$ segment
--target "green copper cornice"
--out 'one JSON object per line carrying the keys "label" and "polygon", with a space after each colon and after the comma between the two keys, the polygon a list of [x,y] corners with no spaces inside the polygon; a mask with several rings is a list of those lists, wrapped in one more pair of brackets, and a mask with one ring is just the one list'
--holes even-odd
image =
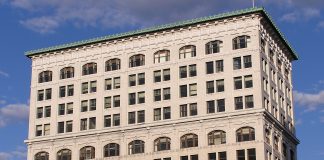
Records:
{"label": "green copper cornice", "polygon": [[211,21],[223,19],[254,13],[262,13],[268,20],[278,34],[280,38],[284,43],[292,54],[293,59],[296,60],[298,59],[298,56],[278,28],[277,28],[272,19],[262,6],[258,8],[251,8],[224,13],[211,16],[204,17],[188,20],[157,26],[144,29],[115,34],[110,35],[96,38],[69,43],[50,47],[28,51],[24,54],[28,57],[32,57],[33,56],[56,51],[83,46],[83,45],[87,45],[101,42],[124,38],[138,35],[149,34],[149,33],[178,28],[195,24]]}

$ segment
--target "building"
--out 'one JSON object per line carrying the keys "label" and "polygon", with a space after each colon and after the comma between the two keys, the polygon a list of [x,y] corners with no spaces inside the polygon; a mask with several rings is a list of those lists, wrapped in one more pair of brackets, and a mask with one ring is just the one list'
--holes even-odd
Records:
{"label": "building", "polygon": [[37,50],[25,53],[32,61],[29,134],[27,142],[28,148],[28,160],[78,160],[92,159],[123,160],[238,160],[296,160],[299,141],[295,136],[294,111],[292,100],[292,61],[297,60],[298,57],[263,8],[252,8],[243,10],[135,31]]}

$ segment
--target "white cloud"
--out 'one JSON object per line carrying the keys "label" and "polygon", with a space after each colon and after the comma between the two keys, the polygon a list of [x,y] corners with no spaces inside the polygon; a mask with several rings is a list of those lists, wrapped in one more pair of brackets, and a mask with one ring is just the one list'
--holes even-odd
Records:
{"label": "white cloud", "polygon": [[0,76],[2,76],[8,78],[10,75],[9,74],[5,72],[0,70]]}
{"label": "white cloud", "polygon": [[38,18],[34,18],[22,21],[19,22],[28,28],[34,31],[41,33],[50,33],[54,32],[55,29],[59,26],[58,22],[55,18],[49,17],[40,17]]}
{"label": "white cloud", "polygon": [[306,111],[312,111],[316,110],[321,107],[324,107],[324,90],[321,91],[313,94],[309,93],[305,93],[297,91],[294,91],[294,100],[297,105],[306,109]]}
{"label": "white cloud", "polygon": [[24,122],[28,120],[29,112],[29,106],[25,104],[9,104],[1,108],[0,109],[0,127],[3,127],[10,123]]}
{"label": "white cloud", "polygon": [[311,19],[320,17],[320,11],[319,9],[311,8],[299,8],[291,12],[284,14],[280,19],[280,21],[290,22],[291,23],[299,21],[306,21]]}
{"label": "white cloud", "polygon": [[2,105],[6,103],[6,101],[4,100],[0,100],[0,105]]}
{"label": "white cloud", "polygon": [[17,147],[17,149],[15,151],[3,152],[0,151],[0,160],[26,160],[27,158],[27,151],[26,147]]}

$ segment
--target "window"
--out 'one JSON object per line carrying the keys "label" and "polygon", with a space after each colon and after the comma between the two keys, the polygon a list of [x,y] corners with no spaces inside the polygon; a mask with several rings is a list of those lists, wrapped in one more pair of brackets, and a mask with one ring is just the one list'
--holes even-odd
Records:
{"label": "window", "polygon": [[72,160],[72,151],[68,149],[63,149],[57,152],[57,160]]}
{"label": "window", "polygon": [[119,89],[120,87],[120,77],[114,77],[113,81],[114,79],[114,87],[112,88],[116,89]]}
{"label": "window", "polygon": [[96,127],[96,117],[93,117],[89,118],[89,129],[95,129]]}
{"label": "window", "polygon": [[159,151],[170,150],[171,144],[171,139],[167,137],[159,137],[161,138],[157,138],[154,142],[154,149],[155,151]]}
{"label": "window", "polygon": [[197,154],[195,155],[190,155],[190,160],[198,160],[198,155]]}
{"label": "window", "polygon": [[35,154],[35,160],[49,160],[49,153],[47,152],[37,152],[39,153]]}
{"label": "window", "polygon": [[58,133],[64,133],[64,122],[58,122]]}
{"label": "window", "polygon": [[256,149],[254,148],[250,149],[247,149],[248,160],[256,160]]}
{"label": "window", "polygon": [[105,97],[104,100],[104,107],[105,109],[110,108],[111,108],[111,97],[109,96],[110,97]]}
{"label": "window", "polygon": [[110,59],[105,62],[106,67],[106,71],[112,71],[121,69],[121,60],[117,58],[113,58],[115,59]]}
{"label": "window", "polygon": [[158,71],[154,71],[154,82],[161,82],[161,72],[159,69]]}
{"label": "window", "polygon": [[242,89],[242,77],[241,76],[239,77],[234,77],[234,88],[235,90],[240,89]]}
{"label": "window", "polygon": [[250,96],[245,96],[245,108],[253,108],[254,107],[253,96],[254,95],[248,95]]}
{"label": "window", "polygon": [[51,106],[47,106],[43,109],[45,109],[45,113],[44,117],[47,118],[47,117],[51,117]]}
{"label": "window", "polygon": [[242,68],[241,61],[241,57],[237,57],[233,58],[233,69],[236,70],[241,69]]}
{"label": "window", "polygon": [[44,136],[49,135],[50,135],[50,124],[44,124]]}
{"label": "window", "polygon": [[284,157],[287,157],[287,147],[285,143],[282,143],[282,153]]}
{"label": "window", "polygon": [[251,55],[247,55],[249,56],[243,56],[244,66],[244,68],[251,68],[252,66],[252,60]]}
{"label": "window", "polygon": [[154,92],[154,101],[161,101],[161,89],[155,89]]}
{"label": "window", "polygon": [[170,51],[168,50],[161,50],[154,53],[154,63],[160,63],[165,62],[170,60]]}
{"label": "window", "polygon": [[74,85],[68,85],[67,88],[67,96],[73,96],[74,94]]}
{"label": "window", "polygon": [[37,110],[36,118],[42,118],[43,116],[43,107],[38,107]]}
{"label": "window", "polygon": [[145,102],[145,92],[138,92],[138,104],[146,103]]}
{"label": "window", "polygon": [[90,103],[89,106],[89,110],[91,111],[96,110],[96,99],[90,99],[89,102]]}
{"label": "window", "polygon": [[249,38],[250,40],[250,36],[242,35],[244,36],[239,36],[234,38],[233,41],[233,48],[234,50],[243,48],[247,48],[247,43]]}
{"label": "window", "polygon": [[39,72],[38,83],[40,83],[48,82],[52,81],[52,71],[44,71],[40,73]]}
{"label": "window", "polygon": [[44,99],[44,90],[38,90],[37,95],[37,100],[39,101],[43,101]]}
{"label": "window", "polygon": [[128,115],[128,124],[135,124],[136,122],[136,113],[134,112],[129,112]]}
{"label": "window", "polygon": [[139,111],[137,113],[137,122],[140,123],[144,123],[145,121],[145,111],[143,110]]}
{"label": "window", "polygon": [[81,119],[80,122],[80,129],[81,131],[86,130],[87,130],[87,119],[85,118],[86,119]]}
{"label": "window", "polygon": [[129,151],[129,155],[134,154],[144,153],[145,146],[145,142],[140,140],[135,140],[131,142],[128,144]]}
{"label": "window", "polygon": [[214,81],[207,81],[206,84],[206,93],[208,94],[216,92],[215,91],[214,85]]}
{"label": "window", "polygon": [[58,115],[65,115],[65,104],[59,104],[58,107]]}
{"label": "window", "polygon": [[180,68],[179,66],[179,73],[180,71],[179,75],[180,73],[180,78],[187,78],[187,66],[181,66]]}
{"label": "window", "polygon": [[170,79],[170,69],[163,69],[163,80],[165,81],[169,81]]}
{"label": "window", "polygon": [[60,71],[60,79],[64,79],[73,78],[74,76],[74,67],[64,67],[66,68],[62,68]]}
{"label": "window", "polygon": [[236,97],[234,98],[235,106],[235,110],[238,110],[243,109],[243,98],[241,95],[240,97]]}
{"label": "window", "polygon": [[245,88],[252,88],[253,86],[253,79],[252,75],[246,75],[248,76],[244,76],[244,80]]}
{"label": "window", "polygon": [[68,132],[72,132],[73,130],[73,121],[66,121],[66,130],[67,134]]}
{"label": "window", "polygon": [[154,120],[155,121],[161,120],[161,108],[157,108],[155,109],[154,110],[154,118],[153,116]]}
{"label": "window", "polygon": [[129,105],[132,105],[136,104],[136,93],[129,93]]}
{"label": "window", "polygon": [[223,60],[217,60],[216,63],[216,73],[223,72],[224,70],[224,65]]}
{"label": "window", "polygon": [[227,155],[225,151],[224,152],[220,152],[218,153],[219,157],[219,159],[217,160],[227,160]]}
{"label": "window", "polygon": [[120,114],[114,114],[113,117],[113,126],[120,126]]}
{"label": "window", "polygon": [[192,96],[197,96],[197,84],[195,83],[193,84],[189,84],[189,95]]}
{"label": "window", "polygon": [[171,108],[169,107],[163,107],[163,119],[171,119]]}
{"label": "window", "polygon": [[237,160],[245,160],[245,150],[237,150],[236,152],[237,156]]}
{"label": "window", "polygon": [[118,95],[114,96],[113,97],[113,107],[120,107],[120,96]]}
{"label": "window", "polygon": [[206,45],[206,54],[210,54],[219,53],[220,51],[220,44],[222,44],[222,41],[216,40],[214,41],[208,42]]}
{"label": "window", "polygon": [[254,128],[250,127],[243,127],[239,129],[236,132],[237,142],[251,141],[255,140],[255,132]]}
{"label": "window", "polygon": [[196,46],[192,45],[186,45],[188,46],[184,46],[180,48],[179,53],[179,59],[183,59],[191,57],[195,57],[196,55]]}
{"label": "window", "polygon": [[[137,84],[140,85],[144,85],[145,83],[145,73],[139,73],[137,76],[138,77]],[[129,86],[136,86],[136,78],[136,74],[131,74],[133,75],[129,75]]]}
{"label": "window", "polygon": [[163,100],[167,100],[171,99],[171,90],[168,86],[168,88],[163,88]]}
{"label": "window", "polygon": [[119,156],[119,144],[114,143],[110,143],[104,146],[104,157],[106,157]]}
{"label": "window", "polygon": [[180,88],[180,97],[187,97],[187,85],[181,85]]}
{"label": "window", "polygon": [[81,101],[81,112],[87,112],[88,110],[88,100],[85,100]]}
{"label": "window", "polygon": [[208,160],[216,160],[216,153],[208,153]]}
{"label": "window", "polygon": [[35,136],[37,137],[38,136],[42,136],[42,125],[37,125],[36,127]]}
{"label": "window", "polygon": [[295,160],[294,156],[295,158],[295,152],[292,150],[290,150],[290,160]]}
{"label": "window", "polygon": [[212,61],[208,62],[206,62],[206,74],[213,74],[214,72],[214,62]]}
{"label": "window", "polygon": [[133,75],[129,75],[129,86],[136,86],[136,74],[131,74]]}
{"label": "window", "polygon": [[144,85],[145,83],[145,73],[139,73],[138,76],[138,85]]}
{"label": "window", "polygon": [[268,144],[270,144],[270,130],[269,129],[265,129],[265,139]]}
{"label": "window", "polygon": [[279,138],[276,136],[274,136],[274,142],[273,140],[274,144],[274,147],[277,151],[279,148]]}
{"label": "window", "polygon": [[80,149],[80,160],[94,159],[95,157],[95,148],[91,146],[86,146]]}
{"label": "window", "polygon": [[193,77],[197,75],[196,64],[192,64],[194,65],[189,65],[189,77]]}
{"label": "window", "polygon": [[197,107],[197,103],[193,103],[189,104],[189,114],[190,116],[194,116],[198,114]]}
{"label": "window", "polygon": [[82,66],[82,75],[87,75],[96,74],[97,72],[97,63],[91,62],[92,63],[88,63]]}
{"label": "window", "polygon": [[59,86],[59,97],[65,97],[66,95],[66,87],[65,86],[61,86],[60,88]]}
{"label": "window", "polygon": [[190,134],[183,135],[180,139],[181,143],[181,147],[179,148],[187,148],[194,147],[198,147],[198,136],[195,134],[190,133]]}
{"label": "window", "polygon": [[213,100],[205,102],[207,103],[207,113],[215,113],[215,101]]}
{"label": "window", "polygon": [[111,123],[112,119],[111,121],[111,115],[108,115],[104,116],[104,127],[111,127]]}
{"label": "window", "polygon": [[220,79],[222,80],[216,80],[216,91],[219,92],[224,92],[225,87],[224,86],[224,79]]}
{"label": "window", "polygon": [[87,94],[88,92],[88,82],[84,82],[84,84],[83,82],[81,86],[82,94]]}
{"label": "window", "polygon": [[218,99],[217,102],[217,112],[225,112],[225,99]]}
{"label": "window", "polygon": [[111,78],[107,78],[106,80],[105,78],[105,90],[111,90],[112,88],[112,79]]}
{"label": "window", "polygon": [[95,81],[91,81],[90,84],[90,93],[96,92],[97,90],[97,82]]}
{"label": "window", "polygon": [[220,130],[216,130],[211,132],[208,134],[208,145],[214,145],[225,144],[226,142],[226,132]]}
{"label": "window", "polygon": [[132,67],[136,67],[145,65],[145,55],[141,54],[136,54],[138,55],[134,55],[129,58],[129,65],[130,69]]}
{"label": "window", "polygon": [[183,104],[185,105],[180,105],[180,117],[187,117],[187,104]]}
{"label": "window", "polygon": [[46,89],[45,92],[45,99],[47,100],[51,99],[52,95],[52,89]]}

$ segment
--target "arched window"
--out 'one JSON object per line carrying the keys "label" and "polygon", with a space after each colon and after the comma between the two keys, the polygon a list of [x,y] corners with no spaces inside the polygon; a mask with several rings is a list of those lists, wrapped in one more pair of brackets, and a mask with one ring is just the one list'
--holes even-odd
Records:
{"label": "arched window", "polygon": [[74,76],[74,67],[64,67],[66,68],[62,68],[60,71],[60,79],[62,79],[73,78]]}
{"label": "arched window", "polygon": [[39,153],[35,154],[35,160],[49,160],[49,153],[47,152],[37,152]]}
{"label": "arched window", "polygon": [[113,58],[115,59],[110,59],[105,62],[106,64],[105,63],[106,67],[106,71],[110,71],[119,70],[121,67],[121,60],[117,58]]}
{"label": "arched window", "polygon": [[95,148],[91,146],[86,146],[80,149],[80,160],[94,159],[95,157]]}
{"label": "arched window", "polygon": [[130,142],[128,146],[129,150],[129,154],[132,155],[130,154],[135,154],[144,153],[145,146],[145,142],[140,140],[135,140],[131,142]]}
{"label": "arched window", "polygon": [[247,42],[249,38],[250,40],[250,36],[244,35],[243,36],[239,36],[234,38],[233,41],[233,48],[234,50],[243,48],[247,48]]}
{"label": "arched window", "polygon": [[208,144],[211,145],[225,144],[226,142],[226,132],[225,132],[221,130],[215,130],[217,131],[213,131],[208,134]]}
{"label": "arched window", "polygon": [[220,51],[220,44],[224,43],[223,42],[219,40],[215,40],[215,41],[208,42],[206,45],[206,54],[210,54],[219,53]]}
{"label": "arched window", "polygon": [[145,55],[139,54],[135,55],[134,55],[129,58],[129,67],[136,67],[145,65]]}
{"label": "arched window", "polygon": [[91,62],[92,63],[88,63],[82,66],[82,75],[86,75],[95,74],[97,73],[97,63]]}
{"label": "arched window", "polygon": [[181,143],[181,148],[185,148],[196,147],[198,146],[198,136],[195,134],[190,133],[190,134],[183,135],[180,139]]}
{"label": "arched window", "polygon": [[71,150],[67,149],[63,149],[57,152],[57,160],[72,160],[72,154]]}
{"label": "arched window", "polygon": [[110,143],[104,146],[104,157],[106,157],[119,156],[119,144],[114,143]]}
{"label": "arched window", "polygon": [[255,132],[254,128],[250,127],[243,127],[239,129],[236,132],[237,142],[251,141],[255,140]]}
{"label": "arched window", "polygon": [[48,82],[52,81],[52,71],[44,71],[40,73],[39,74],[38,82],[41,83]]}
{"label": "arched window", "polygon": [[155,145],[154,150],[157,151],[170,150],[171,140],[170,138],[166,137],[159,137],[161,138],[157,138],[154,142],[154,147]]}
{"label": "arched window", "polygon": [[179,51],[179,59],[183,59],[191,57],[195,57],[196,55],[196,46],[192,45],[188,45],[181,47]]}
{"label": "arched window", "polygon": [[154,53],[154,63],[160,63],[165,62],[170,60],[170,51],[168,50],[160,50]]}

